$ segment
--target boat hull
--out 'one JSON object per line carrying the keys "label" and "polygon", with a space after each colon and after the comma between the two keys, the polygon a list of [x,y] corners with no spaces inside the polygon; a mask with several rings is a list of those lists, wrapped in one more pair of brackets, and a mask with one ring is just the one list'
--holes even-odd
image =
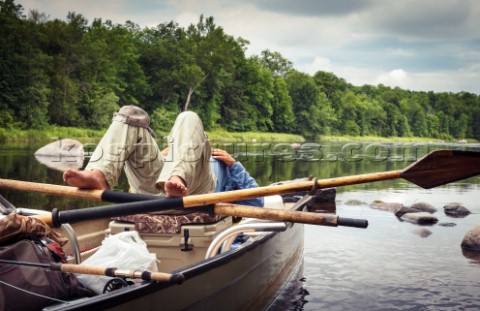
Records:
{"label": "boat hull", "polygon": [[248,241],[234,249],[200,262],[194,265],[177,271],[183,273],[186,279],[182,285],[170,285],[155,283],[144,283],[135,285],[105,294],[46,308],[44,310],[180,310],[264,310],[279,293],[283,286],[292,276],[296,275],[303,262],[303,247],[304,229],[302,224],[293,224],[284,231],[272,233],[256,238],[252,241]]}

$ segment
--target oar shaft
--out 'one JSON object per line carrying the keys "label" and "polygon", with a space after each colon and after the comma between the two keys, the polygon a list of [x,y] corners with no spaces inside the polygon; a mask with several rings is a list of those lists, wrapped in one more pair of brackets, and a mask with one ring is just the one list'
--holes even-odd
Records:
{"label": "oar shaft", "polygon": [[[47,194],[111,202],[117,203],[128,202],[152,199],[158,199],[158,197],[153,196],[132,194],[112,191],[81,189],[74,187],[13,180],[4,179],[0,179],[0,188],[37,192]],[[216,193],[186,196],[183,200],[183,207],[189,207],[200,206],[224,202],[229,202],[267,196],[294,193],[311,189],[313,186],[313,181],[307,181],[305,182],[291,183],[276,185]],[[399,178],[402,171],[391,171],[387,172],[373,173],[319,180],[317,182],[319,188],[325,188],[357,184]]]}
{"label": "oar shaft", "polygon": [[[274,195],[278,195],[294,193],[311,189],[314,185],[314,181],[304,181],[306,182],[290,183],[254,188],[222,192],[197,195],[191,195],[183,198],[183,203],[184,207],[191,207],[226,202],[230,202]],[[390,171],[388,172],[372,173],[359,175],[317,180],[318,188],[325,188],[357,184],[400,178],[401,171]]]}
{"label": "oar shaft", "polygon": [[79,189],[74,187],[59,185],[47,184],[5,179],[0,179],[0,188],[15,190],[21,190],[25,191],[42,193],[46,194],[71,197],[85,199],[96,200],[101,201],[103,190],[83,189]]}
{"label": "oar shaft", "polygon": [[270,208],[262,208],[230,204],[216,204],[214,209],[215,214],[243,217],[263,219],[278,221],[282,221],[309,224],[329,226],[337,226],[338,220],[338,216],[333,214],[326,214],[307,212],[289,211]]}

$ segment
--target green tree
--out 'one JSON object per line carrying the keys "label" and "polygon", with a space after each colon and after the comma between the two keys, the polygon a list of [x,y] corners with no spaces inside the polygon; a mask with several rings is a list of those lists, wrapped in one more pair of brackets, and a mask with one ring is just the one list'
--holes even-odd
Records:
{"label": "green tree", "polygon": [[427,136],[430,137],[439,137],[440,135],[440,120],[438,116],[433,114],[429,114],[428,116],[427,114],[427,129],[428,133]]}
{"label": "green tree", "polygon": [[279,52],[273,52],[267,49],[267,50],[262,51],[260,56],[253,56],[252,59],[257,62],[263,67],[268,69],[276,76],[280,76],[285,77],[287,73],[293,69],[293,63],[287,59],[282,56]]}
{"label": "green tree", "polygon": [[[15,5],[13,0],[0,1],[0,106],[4,122],[13,118],[15,111],[14,105],[16,104],[18,95],[16,86],[21,79],[16,69],[18,62],[18,54],[23,52],[21,48],[18,48],[18,44],[22,41],[21,37],[23,34],[16,31],[21,27],[23,14],[23,8],[19,5]],[[20,71],[24,68],[18,66]]]}
{"label": "green tree", "polygon": [[52,59],[52,64],[48,73],[51,79],[49,98],[50,105],[48,110],[50,123],[67,126],[80,126],[85,124],[83,116],[79,114],[80,104],[80,97],[78,93],[80,85],[80,74],[79,69],[83,60],[78,52],[81,50],[81,41],[86,30],[88,21],[81,14],[77,14],[70,12],[67,17],[67,22],[56,19],[52,21],[48,21],[43,28],[44,35],[48,38],[44,50]]}
{"label": "green tree", "polygon": [[445,111],[438,111],[436,114],[437,117],[439,121],[439,130],[440,128],[439,134],[441,138],[448,138],[451,136],[450,129],[450,118],[443,112]]}
{"label": "green tree", "polygon": [[295,127],[295,116],[293,112],[293,105],[292,100],[288,92],[288,87],[285,81],[282,77],[276,76],[273,81],[274,84],[272,104],[272,110],[273,108],[272,116],[273,128],[275,132],[283,132],[288,133],[293,131]]}
{"label": "green tree", "polygon": [[264,50],[259,56],[245,57],[247,40],[230,36],[210,17],[200,16],[197,23],[184,28],[173,22],[159,24],[155,27],[142,29],[130,20],[122,25],[96,18],[90,25],[85,17],[74,12],[69,12],[65,20],[48,20],[47,15],[35,10],[25,17],[22,6],[11,0],[0,0],[0,127],[41,128],[48,124],[102,128],[108,124],[112,112],[120,105],[137,104],[149,112],[162,133],[178,111],[191,109],[198,112],[207,130],[220,126],[232,131],[274,131],[299,133],[311,139],[319,134],[335,133],[357,135],[404,136],[432,136],[446,139],[459,138],[480,138],[480,99],[478,95],[465,92],[453,93],[416,92],[382,85],[356,87],[330,72],[319,71],[313,77],[292,69],[292,63],[276,51]]}
{"label": "green tree", "polygon": [[167,135],[170,131],[174,124],[176,118],[179,113],[178,107],[171,107],[170,109],[162,107],[158,107],[160,108],[155,109],[151,116],[151,128],[158,134],[162,134]]}
{"label": "green tree", "polygon": [[364,121],[362,127],[362,134],[367,135],[372,135],[381,136],[385,130],[387,126],[387,115],[383,108],[377,100],[370,98],[367,95],[363,94],[360,97],[363,103],[364,109],[362,116],[362,118]]}
{"label": "green tree", "polygon": [[26,19],[21,5],[15,5],[13,1],[0,1],[0,107],[2,111],[0,115],[0,123],[7,127],[11,126],[12,119],[17,126],[24,128],[41,128],[47,124],[48,92],[49,79],[45,72],[49,62],[49,57],[43,53],[41,49],[44,39],[39,29],[40,14],[36,14],[37,20]]}
{"label": "green tree", "polygon": [[289,89],[289,93],[293,103],[293,108],[296,119],[297,127],[294,132],[310,138],[320,134],[327,134],[330,130],[330,126],[334,121],[333,111],[329,101],[324,94],[320,92],[315,83],[314,79],[309,75],[296,71],[292,71],[287,75],[286,80]]}
{"label": "green tree", "polygon": [[320,91],[324,93],[328,100],[334,100],[335,94],[340,93],[344,93],[351,88],[351,85],[346,82],[343,78],[339,78],[331,72],[319,71],[315,73],[314,78],[316,85],[318,86]]}
{"label": "green tree", "polygon": [[237,82],[231,87],[225,89],[232,92],[229,94],[224,93],[224,101],[222,105],[222,117],[221,122],[227,129],[237,131],[252,131],[256,130],[265,131],[273,130],[273,123],[271,118],[273,114],[273,102],[274,80],[271,71],[262,67],[253,59],[248,59],[237,69],[236,76]]}
{"label": "green tree", "polygon": [[180,48],[179,42],[186,40],[186,35],[184,29],[179,27],[177,23],[172,22],[161,24],[154,28],[146,28],[141,32],[140,41],[140,55],[139,62],[144,73],[149,87],[149,92],[145,95],[145,99],[142,105],[145,110],[150,113],[162,106],[167,106],[173,104],[179,107],[184,106],[180,99],[179,90],[179,73],[181,66],[189,56],[186,52]]}

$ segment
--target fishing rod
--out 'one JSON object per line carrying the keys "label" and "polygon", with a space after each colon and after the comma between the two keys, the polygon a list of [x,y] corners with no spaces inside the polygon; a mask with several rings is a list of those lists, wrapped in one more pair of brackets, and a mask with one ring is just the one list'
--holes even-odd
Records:
{"label": "fishing rod", "polygon": [[0,264],[35,267],[68,273],[74,273],[115,277],[121,277],[135,279],[141,279],[147,281],[153,281],[177,284],[182,284],[185,279],[182,273],[178,273],[172,274],[160,272],[152,272],[147,270],[143,271],[135,270],[123,270],[113,267],[107,268],[83,265],[56,263],[40,263],[0,259]]}

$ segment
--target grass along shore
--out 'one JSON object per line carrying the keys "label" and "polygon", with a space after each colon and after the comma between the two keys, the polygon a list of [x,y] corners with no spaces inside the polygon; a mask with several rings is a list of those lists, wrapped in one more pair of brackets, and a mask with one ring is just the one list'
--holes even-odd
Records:
{"label": "grass along shore", "polygon": [[[70,127],[51,126],[42,130],[30,130],[8,129],[0,128],[0,144],[16,144],[47,143],[57,139],[66,138],[76,139],[83,143],[95,143],[99,141],[105,132],[105,130],[99,130]],[[306,139],[300,135],[281,133],[247,132],[229,132],[223,129],[215,129],[206,133],[212,142],[220,143],[229,142],[268,142],[301,143],[306,142]],[[399,143],[442,143],[446,141],[440,139],[419,137],[388,137],[366,136],[340,136],[320,135],[314,140],[320,142],[367,142],[390,143],[394,142]],[[168,134],[166,133],[157,133],[159,142]],[[471,143],[477,143],[480,141],[473,139],[467,139],[466,142]],[[452,140],[448,142],[457,142],[457,140]]]}
{"label": "grass along shore", "polygon": [[[95,143],[99,141],[107,129],[99,130],[70,127],[50,126],[42,130],[30,130],[8,129],[0,128],[0,144],[17,144],[40,143],[45,143],[64,138],[69,138],[78,140],[83,143]],[[216,142],[277,142],[300,143],[306,140],[300,135],[281,133],[242,132],[229,132],[222,129],[217,129],[212,131],[208,131],[207,134],[210,140]],[[157,141],[161,142],[168,133],[157,133],[158,136]]]}

